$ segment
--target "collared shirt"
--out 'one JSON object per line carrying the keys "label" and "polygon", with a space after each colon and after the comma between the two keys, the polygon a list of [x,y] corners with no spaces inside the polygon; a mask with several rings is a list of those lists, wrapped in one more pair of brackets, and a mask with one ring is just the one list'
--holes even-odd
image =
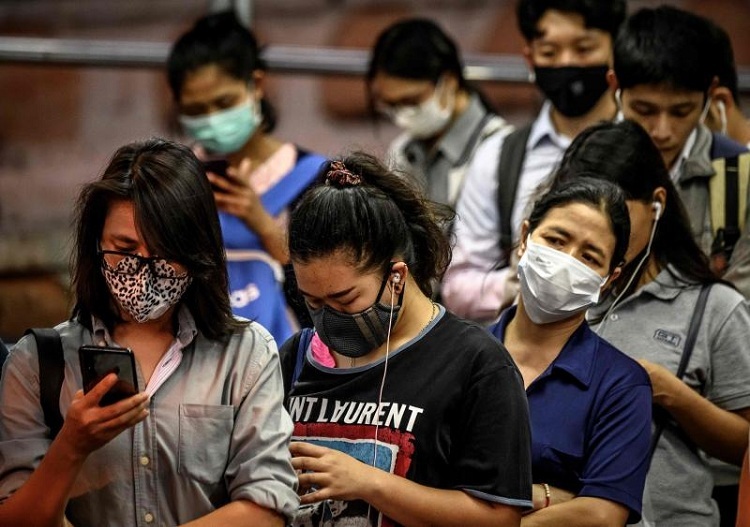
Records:
{"label": "collared shirt", "polygon": [[[501,249],[499,240],[500,218],[497,195],[499,191],[497,173],[500,154],[507,133],[500,133],[488,138],[478,149],[468,169],[463,191],[456,207],[457,215],[454,227],[456,242],[451,263],[445,276],[442,290],[443,300],[446,306],[460,316],[488,322],[496,317],[498,309],[506,299],[505,288],[508,277],[508,267],[497,269],[498,263],[508,259]],[[518,240],[520,230],[530,199],[539,185],[547,179],[561,159],[571,140],[555,130],[551,117],[552,104],[546,101],[532,127],[521,172],[511,218],[514,242]]]}
{"label": "collared shirt", "polygon": [[[701,286],[686,284],[672,267],[660,271],[656,278],[619,303],[605,320],[600,320],[610,307],[611,299],[589,310],[589,317],[600,322],[592,327],[598,334],[634,359],[646,359],[676,373],[681,358],[691,319]],[[719,407],[731,412],[750,407],[750,355],[747,351],[747,343],[750,338],[750,304],[735,290],[722,284],[714,284],[709,294],[702,321],[683,380],[692,389]],[[680,428],[670,423],[664,430],[654,454],[644,496],[643,518],[663,527],[719,526],[718,510],[711,497],[714,482],[709,465]]]}
{"label": "collared shirt", "polygon": [[389,148],[389,156],[394,167],[409,174],[431,200],[454,206],[463,185],[466,168],[478,146],[496,132],[508,126],[503,119],[489,112],[485,107],[477,94],[472,93],[467,107],[438,141],[436,145],[430,145],[423,140],[416,139],[406,132],[402,134],[394,140]]}
{"label": "collared shirt", "polygon": [[[630,512],[629,522],[639,521],[642,495],[649,464],[652,396],[648,375],[642,367],[595,334],[584,322],[570,337],[555,360],[527,388],[532,435],[532,471],[534,482],[545,483],[571,491],[579,497],[594,497],[616,502],[628,508]],[[503,342],[508,323],[515,317],[517,306],[505,311],[497,323],[490,327],[490,332]]]}
{"label": "collared shirt", "polygon": [[[269,333],[255,323],[220,341],[208,340],[197,330],[189,312],[184,308],[179,315],[178,343],[188,339],[178,366],[153,389],[148,417],[88,456],[78,475],[66,513],[75,527],[177,525],[203,516],[232,501],[247,500],[290,517],[297,511],[296,475],[291,465],[288,444],[292,428],[290,419],[283,407],[283,388],[276,345]],[[7,361],[0,386],[0,496],[5,497],[19,488],[41,461],[50,444],[39,398],[38,358],[34,339],[26,336],[18,342]],[[95,335],[74,319],[56,327],[62,338],[66,374],[60,395],[60,409],[64,416],[82,382],[77,349],[82,345],[109,341],[98,322]],[[138,370],[139,384],[144,379]]]}

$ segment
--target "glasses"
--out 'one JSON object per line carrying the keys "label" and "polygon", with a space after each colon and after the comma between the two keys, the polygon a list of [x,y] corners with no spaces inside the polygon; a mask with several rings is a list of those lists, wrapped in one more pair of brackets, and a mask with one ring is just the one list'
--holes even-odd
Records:
{"label": "glasses", "polygon": [[159,257],[145,257],[135,254],[125,252],[109,250],[100,250],[98,253],[102,259],[103,265],[109,270],[117,274],[130,276],[135,275],[140,272],[144,265],[148,265],[152,273],[159,278],[179,278],[184,277],[187,273],[187,269],[182,265],[176,262]]}

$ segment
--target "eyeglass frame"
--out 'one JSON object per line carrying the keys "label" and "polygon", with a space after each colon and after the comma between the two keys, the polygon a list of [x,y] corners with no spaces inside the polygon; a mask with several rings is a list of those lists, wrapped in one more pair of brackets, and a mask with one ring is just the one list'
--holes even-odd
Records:
{"label": "eyeglass frame", "polygon": [[[123,251],[98,249],[97,254],[101,259],[102,264],[110,271],[123,276],[133,276],[137,274],[142,270],[144,265],[148,266],[153,275],[159,278],[176,279],[185,277],[188,273],[187,268],[181,273],[174,265],[175,263],[184,269],[183,265],[165,258],[157,256],[145,257],[134,253]],[[110,264],[106,258],[107,253],[124,257],[122,258],[131,257],[136,258],[138,265],[133,273],[127,273],[117,269]],[[175,271],[175,276],[165,276],[157,273],[154,263],[162,261]]]}

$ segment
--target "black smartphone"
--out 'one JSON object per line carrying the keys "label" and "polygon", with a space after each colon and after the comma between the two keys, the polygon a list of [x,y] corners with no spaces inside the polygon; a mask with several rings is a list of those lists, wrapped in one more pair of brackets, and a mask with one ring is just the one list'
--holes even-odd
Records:
{"label": "black smartphone", "polygon": [[83,380],[84,393],[87,393],[106,376],[111,373],[117,374],[119,380],[101,399],[100,406],[106,406],[138,393],[138,387],[134,355],[130,349],[114,347],[84,345],[79,348],[79,357]]}
{"label": "black smartphone", "polygon": [[226,159],[218,158],[216,159],[209,159],[204,161],[203,163],[205,171],[213,173],[222,177],[227,177],[227,170],[229,166],[229,163]]}

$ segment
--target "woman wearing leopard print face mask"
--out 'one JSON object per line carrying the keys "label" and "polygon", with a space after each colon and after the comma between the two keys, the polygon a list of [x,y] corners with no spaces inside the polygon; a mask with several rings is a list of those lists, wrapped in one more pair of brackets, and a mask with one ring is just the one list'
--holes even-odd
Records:
{"label": "woman wearing leopard print face mask", "polygon": [[[56,437],[50,437],[40,404],[37,346],[33,338],[23,337],[9,357],[0,385],[0,495],[9,497],[0,508],[0,525],[61,525],[64,513],[75,527],[134,524],[136,518],[160,525],[243,525],[282,526],[297,510],[296,480],[287,448],[292,424],[282,405],[282,384],[275,341],[263,327],[231,316],[225,260],[215,203],[201,165],[188,148],[160,139],[120,147],[99,180],[86,186],[79,197],[73,275],[77,304],[72,318],[56,327],[64,346],[65,376],[58,402],[65,421]],[[111,373],[84,395],[77,349],[82,345],[129,347],[135,357],[138,383],[145,391],[104,407],[99,402],[118,379]]]}

